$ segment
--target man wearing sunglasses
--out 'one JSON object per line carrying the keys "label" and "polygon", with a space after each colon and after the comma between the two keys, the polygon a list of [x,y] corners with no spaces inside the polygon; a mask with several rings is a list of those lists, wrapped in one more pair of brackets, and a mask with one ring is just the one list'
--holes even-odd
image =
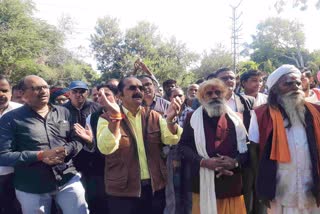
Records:
{"label": "man wearing sunglasses", "polygon": [[198,93],[198,99],[201,104],[199,108],[192,113],[188,114],[179,146],[184,158],[190,163],[192,170],[192,213],[210,213],[229,214],[233,213],[242,214],[246,214],[246,210],[242,190],[241,166],[245,163],[247,159],[246,130],[241,119],[226,103],[225,97],[228,91],[225,85],[221,80],[215,78],[204,82],[199,86]]}
{"label": "man wearing sunglasses", "polygon": [[260,151],[259,153],[260,159],[256,185],[257,183],[256,191],[258,198],[271,208],[270,213],[307,213],[311,214],[320,213],[320,179],[319,168],[320,162],[319,158],[320,144],[320,119],[319,106],[305,101],[301,83],[301,73],[294,65],[283,65],[269,75],[266,84],[269,90],[268,103],[256,108],[252,115],[249,131],[249,141],[259,144]]}
{"label": "man wearing sunglasses", "polygon": [[[86,83],[78,80],[71,82],[68,88],[69,90],[69,101],[63,105],[66,108],[70,111],[71,115],[72,126],[75,124],[79,124],[83,127],[86,127],[86,119],[90,114],[99,110],[101,106],[97,103],[88,100],[89,93],[89,89]],[[82,175],[81,179],[83,183],[85,188],[87,187],[86,183],[89,183],[90,175],[92,170],[92,166],[90,166],[90,161],[91,153],[90,148],[87,147],[88,144],[84,141],[82,142],[85,146],[73,160],[76,167],[78,171],[80,171]],[[90,202],[90,198],[87,197],[89,208],[93,206]],[[88,190],[86,190],[86,193],[91,192]]]}
{"label": "man wearing sunglasses", "polygon": [[162,118],[160,114],[155,111],[141,106],[144,94],[144,88],[140,80],[134,77],[125,77],[119,82],[118,89],[118,95],[122,103],[120,106],[114,101],[110,101],[105,96],[104,103],[105,114],[102,114],[98,122],[97,135],[97,144],[101,153],[105,154],[105,176],[106,192],[108,195],[108,210],[110,214],[128,214],[145,213],[162,214],[165,206],[165,189],[167,173],[165,161],[161,155],[162,144],[172,145],[178,143],[182,130],[175,122],[177,114],[180,110],[181,104],[181,100],[175,98],[171,103],[166,112],[166,119]]}

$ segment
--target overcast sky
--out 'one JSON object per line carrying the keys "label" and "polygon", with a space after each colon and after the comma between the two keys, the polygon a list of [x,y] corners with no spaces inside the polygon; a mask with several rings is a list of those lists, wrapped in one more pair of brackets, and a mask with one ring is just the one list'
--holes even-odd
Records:
{"label": "overcast sky", "polygon": [[[188,48],[199,53],[214,47],[218,43],[224,44],[227,48],[231,49],[231,11],[230,4],[234,4],[240,1],[230,0],[221,1],[217,0],[112,0],[34,0],[37,10],[36,17],[46,20],[51,24],[56,25],[58,18],[64,15],[70,16],[76,24],[75,27],[75,32],[69,39],[66,44],[68,48],[75,51],[80,46],[89,52],[89,43],[90,34],[94,33],[94,29],[97,19],[109,15],[116,17],[120,20],[120,25],[123,30],[135,26],[138,21],[146,20],[158,26],[161,33],[167,37],[174,35],[179,40],[186,43]],[[272,5],[273,0],[243,0],[239,10],[242,11],[241,22],[243,23],[242,38],[242,42],[250,42],[251,35],[255,33],[255,29],[257,24],[268,17],[278,16]],[[304,29],[306,36],[306,44],[308,49],[320,49],[319,32],[320,10],[318,11],[311,5],[307,11],[301,12],[297,9],[287,9],[279,16],[290,19],[296,19],[305,25]],[[89,53],[84,59],[95,67],[95,63]],[[314,5],[315,0],[308,0]]]}

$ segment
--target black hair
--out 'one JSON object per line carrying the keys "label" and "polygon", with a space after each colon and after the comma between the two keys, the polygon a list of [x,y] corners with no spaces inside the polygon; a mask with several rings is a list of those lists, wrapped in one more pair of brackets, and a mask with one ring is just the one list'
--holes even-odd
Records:
{"label": "black hair", "polygon": [[98,91],[102,88],[107,88],[115,95],[113,96],[117,95],[118,91],[118,88],[115,86],[111,84],[103,83],[100,84],[96,86]]}
{"label": "black hair", "polygon": [[250,78],[254,76],[254,77],[258,76],[262,76],[263,75],[261,71],[257,70],[249,70],[245,72],[240,76],[240,82],[246,81]]}
{"label": "black hair", "polygon": [[228,71],[232,71],[232,69],[227,67],[222,67],[224,68],[221,68],[214,72],[208,75],[206,79],[207,80],[214,78],[218,78],[217,77],[220,73]]}
{"label": "black hair", "polygon": [[134,76],[125,76],[127,77],[123,77],[119,82],[119,83],[117,87],[118,91],[118,93],[123,93],[123,90],[125,86],[124,81],[125,83],[125,80],[132,78],[137,78]]}
{"label": "black hair", "polygon": [[172,84],[176,84],[177,83],[176,80],[172,79],[167,79],[169,80],[165,80],[162,85],[163,85],[163,89],[164,88],[169,85]]}
{"label": "black hair", "polygon": [[167,96],[168,94],[168,98],[170,98],[172,94],[173,91],[176,90],[180,90],[184,93],[183,89],[181,87],[177,87],[172,89],[168,92]]}

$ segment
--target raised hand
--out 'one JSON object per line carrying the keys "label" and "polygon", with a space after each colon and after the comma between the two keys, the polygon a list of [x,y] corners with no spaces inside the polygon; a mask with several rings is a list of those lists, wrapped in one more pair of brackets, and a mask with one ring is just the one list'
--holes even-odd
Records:
{"label": "raised hand", "polygon": [[99,95],[98,102],[103,106],[105,111],[112,115],[116,115],[120,114],[120,108],[113,96],[108,96],[108,99],[106,96],[103,88],[102,87],[99,91]]}
{"label": "raised hand", "polygon": [[178,115],[181,110],[181,108],[182,104],[183,104],[181,99],[179,98],[181,97],[176,97],[174,98],[173,98],[166,112],[167,118],[168,120],[172,121],[172,119]]}
{"label": "raised hand", "polygon": [[87,124],[85,128],[83,128],[79,123],[75,123],[77,124],[74,124],[74,128],[77,135],[88,143],[92,143],[93,141],[93,135],[91,130]]}

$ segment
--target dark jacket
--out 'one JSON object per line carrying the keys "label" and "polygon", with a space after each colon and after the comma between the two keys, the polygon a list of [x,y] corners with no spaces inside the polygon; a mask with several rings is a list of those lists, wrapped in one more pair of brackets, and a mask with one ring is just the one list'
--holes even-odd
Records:
{"label": "dark jacket", "polygon": [[[69,181],[77,172],[74,167],[71,158],[77,154],[82,149],[82,145],[77,138],[73,134],[70,122],[70,114],[68,110],[59,106],[51,106],[51,109],[45,119],[31,109],[27,104],[22,107],[11,111],[4,115],[0,121],[0,160],[2,166],[14,166],[15,170],[14,179],[14,184],[15,188],[21,191],[38,194],[52,192],[62,185]],[[36,160],[38,151],[51,149],[60,146],[64,146],[68,153],[65,163],[53,166],[46,165],[41,161]]]}
{"label": "dark jacket", "polygon": [[[135,197],[140,197],[141,191],[141,183],[139,159],[138,158],[137,144],[133,130],[128,119],[124,118],[121,122],[120,126],[121,140],[120,138],[119,148],[113,153],[105,156],[105,178],[106,192],[110,195],[114,196]],[[144,143],[149,171],[151,179],[151,184],[153,192],[163,189],[166,186],[167,172],[165,161],[161,156],[161,133],[159,121],[161,115],[158,113],[152,110],[148,113],[142,107],[141,111],[142,127],[143,131]]]}
{"label": "dark jacket", "polygon": [[[209,157],[217,157],[217,154],[224,155],[237,159],[240,165],[246,164],[248,153],[240,154],[237,150],[237,144],[235,128],[233,123],[229,117],[227,117],[228,125],[227,131],[228,133],[226,139],[216,148],[212,145],[215,140],[215,134],[218,121],[218,118],[210,118],[205,111],[203,113],[205,134],[206,140],[206,147]],[[195,143],[194,136],[194,131],[190,124],[190,120],[193,112],[188,114],[182,135],[179,144],[179,148],[184,158],[189,161],[192,167],[193,180],[192,191],[199,194],[200,188],[200,177],[199,172],[200,166],[200,162],[203,157],[198,154]],[[216,194],[216,198],[223,198],[239,196],[242,194],[242,183],[241,172],[240,168],[238,168],[233,170],[235,175],[231,176],[223,176],[219,178],[215,178]]]}
{"label": "dark jacket", "polygon": [[85,127],[86,123],[86,119],[90,114],[99,110],[100,109],[100,105],[97,103],[89,101],[86,101],[80,110],[79,110],[72,105],[71,100],[63,105],[65,107],[69,110],[71,114],[71,118],[72,124],[78,123],[82,126]]}
{"label": "dark jacket", "polygon": [[[70,101],[63,105],[63,106],[69,110],[71,114],[72,127],[74,123],[78,123],[85,128],[86,124],[86,118],[92,113],[100,110],[100,105],[97,103],[89,101],[86,101],[80,110],[79,110],[72,105]],[[92,169],[92,166],[90,166],[89,158],[90,160],[92,155],[89,151],[81,150],[77,156],[73,160],[76,167],[79,171],[85,174],[90,173],[90,169]],[[82,142],[83,144],[86,142]]]}

